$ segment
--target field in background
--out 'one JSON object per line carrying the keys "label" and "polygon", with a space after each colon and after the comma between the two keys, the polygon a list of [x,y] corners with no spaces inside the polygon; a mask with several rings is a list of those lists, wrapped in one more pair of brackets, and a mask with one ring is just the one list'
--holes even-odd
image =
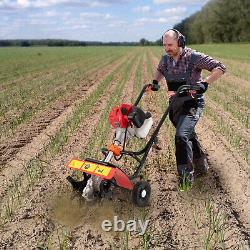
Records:
{"label": "field in background", "polygon": [[[73,157],[92,157],[101,158],[100,149],[112,142],[113,132],[110,127],[107,117],[112,107],[122,102],[130,103],[134,101],[143,85],[152,81],[155,69],[163,53],[161,47],[107,47],[51,48],[42,47],[30,48],[0,48],[0,170],[1,228],[0,249],[111,249],[187,249],[249,249],[250,240],[249,199],[250,191],[249,170],[250,154],[249,142],[250,90],[250,44],[236,44],[191,46],[193,48],[210,55],[223,62],[227,68],[227,73],[210,87],[206,95],[206,108],[197,128],[198,134],[207,153],[211,170],[208,176],[197,180],[193,189],[185,194],[178,192],[174,153],[174,130],[168,120],[163,126],[159,138],[163,151],[151,151],[142,175],[151,180],[152,190],[151,205],[145,209],[137,209],[128,198],[88,205],[75,197],[65,179],[70,172],[65,168],[66,162]],[[103,219],[112,219],[115,214],[126,220],[134,218],[149,219],[150,223],[146,233],[142,236],[128,232],[106,233],[99,228]],[[159,120],[167,105],[165,81],[161,81],[161,91],[146,96],[141,105],[145,111],[150,111],[155,121]],[[126,158],[121,165],[129,172],[133,170],[133,162]],[[140,148],[146,141],[135,140],[127,145],[133,148]]]}

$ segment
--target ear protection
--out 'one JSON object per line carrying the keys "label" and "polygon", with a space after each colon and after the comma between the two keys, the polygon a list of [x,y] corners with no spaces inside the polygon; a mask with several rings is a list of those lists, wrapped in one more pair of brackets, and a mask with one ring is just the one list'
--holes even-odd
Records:
{"label": "ear protection", "polygon": [[172,30],[177,34],[178,38],[177,42],[179,47],[180,47],[184,48],[185,46],[185,36],[181,34],[178,30],[174,29],[170,29],[166,31],[162,36],[162,39],[163,41],[163,37],[166,32],[170,30]]}

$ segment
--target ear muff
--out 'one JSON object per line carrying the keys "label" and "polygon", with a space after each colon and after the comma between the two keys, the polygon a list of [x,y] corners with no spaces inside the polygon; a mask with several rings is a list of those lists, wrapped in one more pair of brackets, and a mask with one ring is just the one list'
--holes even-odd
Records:
{"label": "ear muff", "polygon": [[179,47],[185,48],[185,36],[181,34],[178,30],[174,29],[170,29],[165,32],[164,33],[162,37],[162,41],[163,39],[163,37],[166,32],[170,30],[172,30],[178,35],[178,39],[177,42]]}

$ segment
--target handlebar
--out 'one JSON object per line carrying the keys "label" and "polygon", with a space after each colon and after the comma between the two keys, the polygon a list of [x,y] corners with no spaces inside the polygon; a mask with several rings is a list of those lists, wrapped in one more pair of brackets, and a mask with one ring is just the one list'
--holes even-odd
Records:
{"label": "handlebar", "polygon": [[[177,96],[182,93],[188,92],[188,91],[192,90],[196,91],[200,89],[199,86],[195,85],[183,85],[179,87],[176,92],[176,96]],[[141,99],[143,95],[146,92],[147,88],[152,84],[147,84],[145,85],[144,85],[139,95],[134,104],[134,106],[137,106]]]}
{"label": "handlebar", "polygon": [[183,85],[179,87],[176,92],[177,95],[184,92],[192,90],[195,90],[196,91],[200,89],[199,86],[195,85]]}
{"label": "handlebar", "polygon": [[137,106],[141,99],[143,95],[146,91],[146,90],[150,84],[145,84],[147,85],[144,85],[141,91],[134,104],[134,106]]}

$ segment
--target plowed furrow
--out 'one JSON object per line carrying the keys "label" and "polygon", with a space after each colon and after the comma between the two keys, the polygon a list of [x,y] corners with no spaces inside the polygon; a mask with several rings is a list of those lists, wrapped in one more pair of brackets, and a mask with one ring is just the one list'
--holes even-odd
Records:
{"label": "plowed furrow", "polygon": [[[88,248],[105,249],[109,249],[112,244],[112,236],[108,235],[103,235],[104,232],[102,232],[99,230],[96,231],[96,228],[92,228],[91,224],[92,223],[87,221],[85,225],[81,225],[73,229],[71,233],[72,233],[72,247],[76,249],[80,249],[83,245],[86,249]],[[133,92],[135,84],[135,78],[136,70],[138,70],[138,60],[139,62],[138,58],[130,73],[130,76],[128,80],[125,85],[122,96],[122,101],[118,103],[131,103],[131,101],[133,97]],[[114,130],[113,132],[110,128],[110,134],[109,134],[107,139],[107,143],[111,143],[112,142],[113,134]],[[88,239],[88,237],[93,239],[90,242]],[[99,240],[94,236],[96,235],[100,236],[98,238]],[[111,204],[109,205],[113,205],[115,204]],[[121,165],[121,161],[120,164],[118,165]]]}
{"label": "plowed furrow", "polygon": [[[77,108],[79,104],[85,100],[88,100],[89,96],[94,92],[96,87],[101,83],[104,78],[115,70],[117,68],[114,68],[107,73],[108,74],[103,75],[97,83],[97,85],[90,88],[88,90],[82,98],[77,100],[77,101],[60,115],[56,120],[52,121],[52,124],[47,127],[44,131],[34,138],[30,144],[26,144],[21,150],[21,151],[16,153],[15,159],[8,162],[8,167],[4,168],[0,177],[1,182],[0,189],[0,197],[5,193],[7,188],[10,184],[12,180],[13,176],[18,176],[24,173],[24,166],[27,162],[31,161],[32,158],[36,157],[42,153],[45,147],[46,147],[57,132],[63,125],[68,118],[73,114],[75,109]],[[118,69],[125,59],[124,57],[117,65]],[[9,150],[6,146],[5,151]]]}
{"label": "plowed furrow", "polygon": [[[50,166],[46,171],[42,179],[36,187],[29,193],[29,197],[25,198],[25,202],[22,204],[26,204],[18,212],[11,223],[10,228],[13,229],[17,227],[19,228],[19,237],[23,234],[23,229],[20,225],[20,227],[16,224],[19,216],[28,212],[28,217],[35,218],[38,216],[45,218],[49,217],[48,211],[41,211],[41,207],[47,206],[51,208],[53,203],[53,199],[58,199],[58,194],[53,192],[57,190],[67,189],[68,185],[65,180],[65,165],[70,157],[70,153],[74,155],[86,145],[88,144],[88,141],[91,137],[96,125],[98,124],[103,108],[106,104],[114,92],[122,76],[120,72],[111,84],[110,87],[93,107],[92,107],[95,112],[90,114],[84,120],[78,132],[78,137],[79,141],[77,145],[75,145],[74,140],[70,140],[72,144],[70,146],[69,144],[64,148],[70,151],[65,151],[59,156],[58,156],[56,162],[51,159]],[[23,238],[22,242],[16,242],[17,237],[16,235],[13,240],[17,243],[16,244],[18,250],[20,246],[25,245],[34,247],[38,241],[46,242],[46,237],[42,234],[43,235],[36,234],[38,235],[31,234],[28,232],[25,237],[29,237],[29,243]],[[5,233],[4,240],[0,243],[3,245],[7,242],[9,242],[9,236]],[[35,220],[31,220],[29,224],[30,228],[35,228],[36,226]],[[83,133],[79,133],[87,127],[89,128],[87,136],[83,136]],[[41,226],[45,231],[46,225],[41,225]],[[50,221],[50,225],[55,225]],[[21,218],[21,220],[25,220],[25,218]],[[58,242],[54,243],[58,246]],[[50,232],[47,232],[47,237]],[[95,123],[91,122],[95,120]]]}
{"label": "plowed furrow", "polygon": [[[32,141],[32,139],[36,136],[50,124],[54,121],[53,120],[60,116],[64,110],[70,107],[76,106],[80,102],[84,100],[92,91],[94,88],[92,83],[89,87],[89,83],[95,82],[95,79],[99,79],[98,81],[100,82],[108,76],[109,74],[117,69],[117,67],[123,63],[125,58],[118,63],[116,61],[116,66],[110,65],[105,69],[98,72],[93,75],[90,79],[86,80],[85,84],[75,91],[66,97],[68,98],[63,101],[60,101],[56,103],[48,110],[44,112],[37,117],[28,125],[21,128],[16,132],[16,136],[10,141],[6,141],[0,145],[2,148],[0,152],[0,166],[4,165],[16,155],[18,151],[15,146],[16,144],[20,144],[20,140],[23,140],[23,137],[25,137],[25,143],[21,146],[23,146]],[[72,103],[72,100],[76,100],[76,101]]]}

